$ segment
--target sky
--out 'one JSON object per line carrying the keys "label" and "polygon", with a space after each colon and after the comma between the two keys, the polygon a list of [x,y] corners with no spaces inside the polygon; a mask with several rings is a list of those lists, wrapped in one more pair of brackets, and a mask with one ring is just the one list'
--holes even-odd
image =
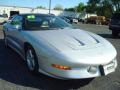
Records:
{"label": "sky", "polygon": [[[0,5],[4,5],[15,6],[30,7],[34,7],[34,8],[38,6],[42,6],[48,8],[49,6],[49,2],[50,0],[0,0]],[[51,7],[53,8],[57,5],[60,5],[64,8],[68,8],[76,6],[81,2],[83,2],[85,4],[89,1],[87,0],[51,0]]]}

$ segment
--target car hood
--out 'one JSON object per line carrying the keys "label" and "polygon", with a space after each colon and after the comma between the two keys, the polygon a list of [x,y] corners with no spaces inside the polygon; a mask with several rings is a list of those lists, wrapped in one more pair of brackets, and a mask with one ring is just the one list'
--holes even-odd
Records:
{"label": "car hood", "polygon": [[72,50],[70,49],[76,50],[80,49],[84,46],[91,46],[95,44],[99,43],[99,42],[96,38],[84,31],[78,29],[68,30],[60,29],[62,30],[54,30],[38,31],[30,31],[29,34],[30,34],[39,41],[39,39],[43,39],[46,43],[47,42],[54,47],[61,51],[62,50]]}
{"label": "car hood", "polygon": [[[65,60],[69,60],[69,62],[76,63],[95,64],[104,64],[108,63],[113,59],[116,57],[116,51],[114,47],[108,41],[101,37],[93,33],[85,31],[78,29],[73,29],[69,30],[65,29],[60,29],[62,30],[53,30],[37,31],[29,31],[28,33],[38,40],[38,41],[42,39],[45,42],[43,43],[48,43],[48,44],[53,47],[51,48],[55,48],[59,51],[60,55],[57,55],[62,57],[61,54],[67,57],[69,57],[70,58]],[[97,63],[96,61],[97,59]]]}

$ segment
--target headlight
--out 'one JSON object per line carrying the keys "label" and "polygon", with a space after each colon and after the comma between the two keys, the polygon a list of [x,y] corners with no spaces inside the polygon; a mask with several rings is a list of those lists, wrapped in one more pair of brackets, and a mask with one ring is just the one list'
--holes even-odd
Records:
{"label": "headlight", "polygon": [[71,67],[67,66],[60,65],[56,64],[52,64],[52,67],[65,70],[71,70]]}

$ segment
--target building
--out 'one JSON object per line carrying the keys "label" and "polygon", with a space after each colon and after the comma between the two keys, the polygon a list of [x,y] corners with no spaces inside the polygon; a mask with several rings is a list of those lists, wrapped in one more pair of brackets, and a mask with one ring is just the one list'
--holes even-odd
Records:
{"label": "building", "polygon": [[[49,10],[47,9],[40,9],[28,7],[24,7],[14,6],[0,5],[0,14],[7,14],[9,18],[10,14],[10,11],[19,11],[21,13],[39,13],[48,14],[49,12]],[[78,13],[66,11],[55,10],[51,10],[51,13],[58,16],[76,16]]]}

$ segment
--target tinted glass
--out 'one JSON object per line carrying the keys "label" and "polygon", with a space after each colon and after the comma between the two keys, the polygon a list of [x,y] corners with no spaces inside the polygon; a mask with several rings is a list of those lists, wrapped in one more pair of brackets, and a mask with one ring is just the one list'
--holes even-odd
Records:
{"label": "tinted glass", "polygon": [[11,25],[22,25],[22,17],[20,16],[14,16],[11,21],[11,23],[10,21]]}
{"label": "tinted glass", "polygon": [[71,25],[66,22],[58,17],[51,15],[53,16],[49,15],[29,15],[25,16],[25,29],[30,30],[45,30],[58,29],[56,30],[68,27],[71,27]]}

